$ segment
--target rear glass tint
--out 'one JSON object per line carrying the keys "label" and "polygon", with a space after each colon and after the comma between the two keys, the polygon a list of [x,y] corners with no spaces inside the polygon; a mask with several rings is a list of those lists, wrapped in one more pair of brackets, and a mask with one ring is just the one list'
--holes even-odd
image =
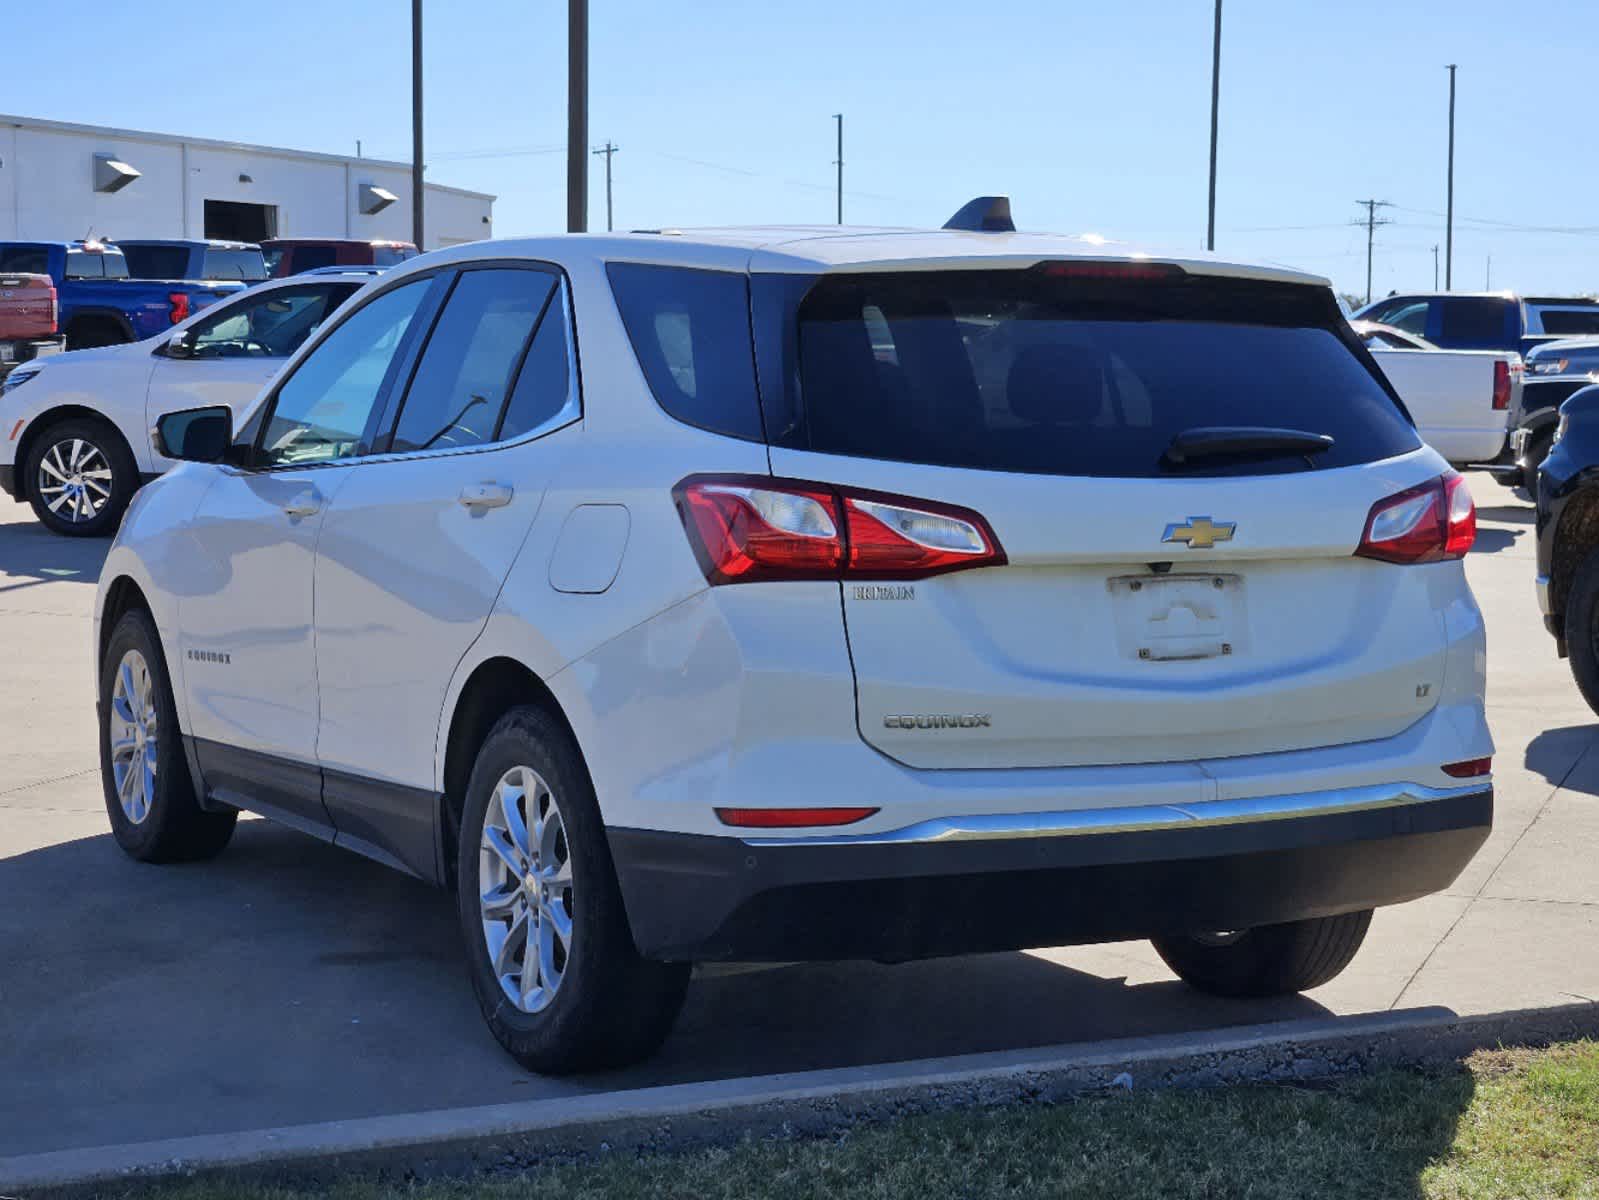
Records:
{"label": "rear glass tint", "polygon": [[1498,298],[1462,298],[1452,297],[1442,300],[1439,340],[1443,345],[1464,348],[1495,348],[1515,341],[1516,335],[1506,325],[1512,310],[1512,301]]}
{"label": "rear glass tint", "polygon": [[1599,305],[1592,308],[1539,308],[1538,313],[1543,332],[1548,334],[1577,335],[1599,334]]}
{"label": "rear glass tint", "polygon": [[1343,326],[1330,293],[1311,287],[1196,277],[1162,281],[1056,279],[1036,270],[844,275],[803,282],[793,277],[756,277],[756,322],[767,423],[774,444],[828,453],[957,467],[1058,475],[1148,477],[1172,472],[1163,455],[1178,433],[1209,426],[1264,426],[1331,435],[1334,446],[1312,460],[1293,455],[1190,461],[1186,474],[1267,474],[1329,468],[1379,460],[1417,449],[1420,439]]}
{"label": "rear glass tint", "polygon": [[638,362],[658,403],[670,416],[689,425],[743,439],[760,441],[763,437],[750,335],[748,277],[741,273],[614,262],[607,267],[612,289]]}
{"label": "rear glass tint", "polygon": [[122,247],[131,277],[150,280],[181,280],[187,277],[189,249],[179,246],[141,245],[128,245]]}

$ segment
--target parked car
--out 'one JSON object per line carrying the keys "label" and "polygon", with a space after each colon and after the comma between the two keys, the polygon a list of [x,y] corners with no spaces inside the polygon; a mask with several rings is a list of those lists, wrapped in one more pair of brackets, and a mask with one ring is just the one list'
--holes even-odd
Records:
{"label": "parked car", "polygon": [[1558,655],[1568,657],[1575,681],[1588,705],[1599,714],[1599,385],[1589,380],[1561,403],[1558,430],[1550,450],[1529,480],[1535,487],[1537,548],[1537,597],[1546,628],[1554,638]]}
{"label": "parked car", "polygon": [[326,239],[269,239],[261,244],[268,271],[272,277],[278,278],[320,268],[339,266],[368,266],[391,267],[417,256],[417,247],[411,242],[384,240]]}
{"label": "parked car", "polygon": [[1424,440],[1454,465],[1495,462],[1505,448],[1509,426],[1522,385],[1522,363],[1514,352],[1436,349],[1424,340],[1390,327],[1358,320],[1350,324],[1398,392]]}
{"label": "parked car", "polygon": [[54,285],[47,275],[0,275],[0,381],[18,365],[61,350],[62,340],[58,332],[58,305]]}
{"label": "parked car", "polygon": [[0,489],[32,505],[39,520],[53,532],[75,536],[106,536],[113,532],[137,488],[174,464],[152,447],[149,429],[161,414],[202,404],[244,408],[321,322],[371,278],[369,271],[263,284],[141,342],[67,354],[16,368],[0,387]]}
{"label": "parked car", "polygon": [[1565,339],[1541,344],[1529,352],[1526,361],[1526,369],[1529,376],[1536,377],[1556,375],[1599,375],[1599,337],[1589,338]]}
{"label": "parked car", "polygon": [[230,281],[259,282],[269,277],[261,247],[253,243],[217,240],[139,240],[117,239],[115,244],[125,255],[131,277],[136,279]]}
{"label": "parked car", "polygon": [[1327,281],[1274,267],[1137,257],[1074,238],[1013,233],[987,200],[961,211],[951,231],[727,231],[484,242],[442,250],[388,271],[317,333],[248,410],[194,409],[158,420],[163,455],[191,460],[139,494],[103,567],[95,614],[103,778],[111,830],[127,854],[148,861],[205,858],[226,846],[239,809],[259,812],[455,891],[475,996],[495,1037],[537,1071],[583,1070],[646,1056],[670,1029],[694,961],[920,957],[1146,936],[1193,986],[1233,996],[1316,988],[1350,963],[1377,907],[1448,887],[1488,834],[1492,804],[1483,625],[1462,566],[1476,523],[1465,483],[1425,444],[1343,319]]}
{"label": "parked car", "polygon": [[1441,348],[1515,351],[1524,358],[1540,343],[1580,335],[1599,334],[1599,299],[1588,297],[1557,298],[1522,297],[1513,293],[1449,293],[1398,294],[1378,300],[1355,313],[1357,319],[1385,324],[1422,337]]}
{"label": "parked car", "polygon": [[1513,469],[1505,477],[1507,483],[1524,485],[1531,489],[1536,485],[1536,473],[1549,453],[1555,438],[1562,406],[1567,399],[1597,381],[1594,374],[1584,373],[1557,375],[1543,374],[1527,377],[1524,384],[1515,428],[1511,433],[1510,446]]}
{"label": "parked car", "polygon": [[142,340],[170,329],[207,305],[244,288],[242,283],[170,280],[157,282],[131,279],[125,255],[114,245],[94,241],[60,242],[0,241],[0,274],[41,274],[50,277],[57,291],[60,327],[70,351]]}

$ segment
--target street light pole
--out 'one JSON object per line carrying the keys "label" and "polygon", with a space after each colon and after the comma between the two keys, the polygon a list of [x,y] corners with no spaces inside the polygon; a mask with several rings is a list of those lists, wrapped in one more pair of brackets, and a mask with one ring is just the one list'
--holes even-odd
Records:
{"label": "street light pole", "polygon": [[412,0],[412,116],[413,132],[412,186],[413,220],[412,240],[419,251],[427,251],[424,236],[424,174],[423,105],[422,0]]}
{"label": "street light pole", "polygon": [[588,0],[569,0],[568,131],[567,162],[567,226],[568,232],[585,232],[587,227],[588,192]]}
{"label": "street light pole", "polygon": [[1215,0],[1214,17],[1213,63],[1210,141],[1208,216],[1206,249],[1212,252],[1215,248],[1215,230],[1219,97],[1219,79],[1221,48],[1222,14],[1222,0]]}
{"label": "street light pole", "polygon": [[843,225],[843,114],[834,114],[834,118],[837,123],[837,156],[835,162],[837,176],[836,193],[837,191],[836,218],[837,224]]}
{"label": "street light pole", "polygon": [[1456,94],[1456,64],[1448,64],[1449,80],[1448,153],[1447,182],[1445,274],[1445,290],[1452,290],[1452,259],[1454,192],[1455,126]]}

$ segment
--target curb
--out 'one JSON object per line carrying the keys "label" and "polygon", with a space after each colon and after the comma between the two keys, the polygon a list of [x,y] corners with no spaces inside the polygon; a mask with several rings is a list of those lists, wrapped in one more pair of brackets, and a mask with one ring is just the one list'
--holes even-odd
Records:
{"label": "curb", "polygon": [[62,1151],[0,1159],[0,1193],[8,1195],[221,1171],[320,1177],[357,1170],[404,1169],[417,1172],[472,1172],[607,1151],[676,1149],[775,1134],[818,1134],[851,1124],[912,1112],[1022,1102],[1050,1102],[1111,1088],[1213,1087],[1236,1083],[1322,1080],[1377,1067],[1450,1062],[1479,1049],[1599,1037],[1599,1002],[1463,1017],[1443,1008],[1279,1023],[1220,1030],[688,1084]]}

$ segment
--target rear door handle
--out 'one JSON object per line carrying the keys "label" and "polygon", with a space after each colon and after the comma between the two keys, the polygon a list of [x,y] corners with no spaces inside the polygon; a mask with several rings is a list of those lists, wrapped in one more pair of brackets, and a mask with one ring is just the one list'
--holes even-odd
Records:
{"label": "rear door handle", "polygon": [[312,516],[318,513],[322,506],[322,497],[313,490],[301,493],[283,505],[281,510],[289,517],[295,519]]}
{"label": "rear door handle", "polygon": [[484,510],[506,506],[511,502],[515,490],[509,485],[493,483],[481,483],[463,488],[458,498],[459,503],[465,507],[475,510]]}

